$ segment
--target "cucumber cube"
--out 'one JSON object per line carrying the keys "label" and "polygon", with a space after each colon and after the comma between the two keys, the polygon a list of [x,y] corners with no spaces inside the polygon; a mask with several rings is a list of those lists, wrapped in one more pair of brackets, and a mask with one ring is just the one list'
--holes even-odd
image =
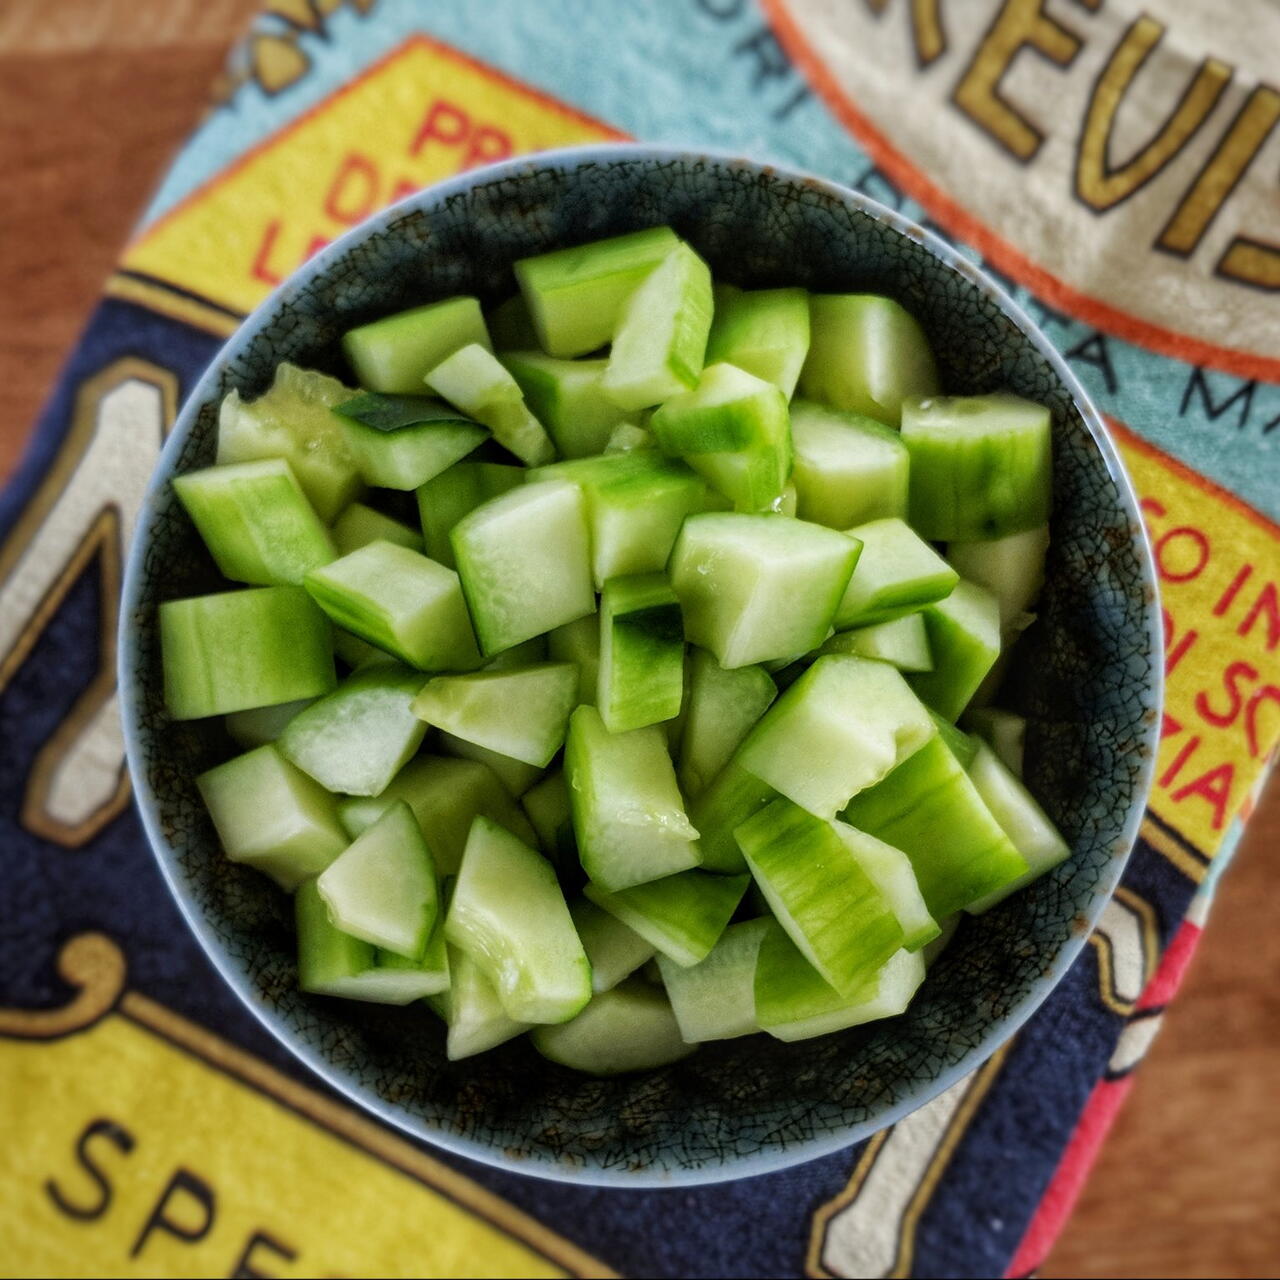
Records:
{"label": "cucumber cube", "polygon": [[909,454],[898,432],[871,418],[797,398],[790,407],[794,461],[793,479],[797,492],[797,516],[835,529],[844,529],[876,519],[906,516],[908,508]]}
{"label": "cucumber cube", "polygon": [[629,296],[621,309],[601,388],[623,410],[637,410],[656,405],[695,385],[702,370],[713,307],[710,268],[687,244],[679,243]]}
{"label": "cucumber cube", "polygon": [[555,456],[555,448],[543,427],[529,410],[518,384],[487,348],[473,343],[456,351],[426,375],[425,383],[447,401],[490,429],[497,441],[527,465],[535,466],[550,462]]}
{"label": "cucumber cube", "polygon": [[420,747],[427,728],[413,712],[412,701],[422,682],[422,676],[393,663],[372,666],[347,677],[336,690],[315,702],[292,719],[279,739],[280,753],[330,791],[360,796],[378,796]]}
{"label": "cucumber cube", "polygon": [[817,647],[827,637],[835,610],[845,592],[861,549],[857,541],[835,531],[784,516],[713,512],[690,516],[684,523],[672,553],[669,573],[682,607],[687,640],[711,651],[723,667],[731,669],[776,659],[789,659]]}
{"label": "cucumber cube", "polygon": [[424,375],[461,347],[476,343],[488,349],[490,341],[479,303],[474,297],[459,296],[407,310],[348,331],[343,338],[343,349],[360,383],[367,390],[389,394],[421,395]]}
{"label": "cucumber cube", "polygon": [[918,612],[892,620],[837,633],[824,642],[819,653],[847,653],[888,662],[904,672],[918,672],[932,670],[932,661],[924,619]]}
{"label": "cucumber cube", "polygon": [[1006,767],[1018,778],[1022,779],[1026,723],[1025,718],[1014,712],[993,707],[969,708],[964,714],[964,725],[988,744]]}
{"label": "cucumber cube", "polygon": [[588,899],[635,931],[664,956],[683,967],[695,965],[705,958],[728,925],[750,881],[746,875],[721,876],[694,869],[610,893],[589,882],[584,891]]}
{"label": "cucumber cube", "polygon": [[579,900],[570,908],[574,923],[592,968],[592,988],[595,995],[615,987],[654,956],[655,947],[619,919],[587,900]]}
{"label": "cucumber cube", "polygon": [[506,791],[515,799],[519,799],[528,788],[541,777],[543,769],[513,757],[508,756],[444,731],[439,731],[438,744],[441,751],[458,758],[473,760],[485,765],[496,775]]}
{"label": "cucumber cube", "polygon": [[335,378],[284,363],[278,365],[272,387],[252,402],[243,402],[237,389],[227,394],[220,408],[216,463],[222,465],[274,458],[285,458],[320,519],[327,522],[360,493],[363,484],[333,407],[351,398],[352,392]]}
{"label": "cucumber cube", "polygon": [[447,1021],[446,1053],[449,1061],[459,1061],[491,1049],[529,1030],[532,1024],[514,1020],[506,1014],[496,989],[477,964],[464,952],[450,945],[447,949],[451,986],[430,1002]]}
{"label": "cucumber cube", "polygon": [[526,473],[522,467],[493,463],[463,461],[456,464],[418,489],[417,498],[427,555],[449,568],[456,568],[450,537],[453,528],[464,516],[487,501],[521,485]]}
{"label": "cucumber cube", "polygon": [[859,855],[834,827],[785,799],[778,799],[739,827],[735,833],[752,875],[778,921],[821,977],[846,997],[855,994],[903,943],[904,932],[892,907],[863,866]]}
{"label": "cucumber cube", "polygon": [[739,764],[800,806],[821,818],[831,819],[854,794],[885,777],[936,733],[931,717],[896,669],[883,663],[846,655],[828,655],[818,658],[798,680],[782,694],[747,737],[736,757]]}
{"label": "cucumber cube", "polygon": [[[536,833],[539,846],[563,877],[571,869],[578,865],[577,848],[573,830],[572,811],[568,787],[563,771],[557,769],[527,789],[521,797],[521,804]],[[585,937],[583,939],[594,968],[595,963]]]}
{"label": "cucumber cube", "polygon": [[423,671],[467,670],[479,665],[480,657],[457,574],[422,555],[387,541],[375,541],[306,576],[305,587],[336,624]]}
{"label": "cucumber cube", "polygon": [[562,1025],[536,1027],[531,1034],[532,1044],[543,1057],[574,1070],[597,1076],[611,1076],[634,1071],[654,1069],[675,1062],[694,1051],[682,1038],[665,993],[637,979],[595,996],[578,1017]]}
{"label": "cucumber cube", "polygon": [[706,510],[709,495],[706,483],[679,460],[665,458],[654,449],[563,462],[527,473],[531,481],[554,479],[575,483],[582,492],[591,533],[592,572],[596,588],[602,588],[608,579],[629,574],[656,572],[664,569],[683,521],[689,514]]}
{"label": "cucumber cube", "polygon": [[869,416],[895,428],[900,423],[903,401],[909,397],[934,395],[938,388],[936,365],[929,344],[918,322],[900,304],[886,297],[866,294],[811,295],[810,301],[811,343],[798,385],[801,396],[841,409]]}
{"label": "cucumber cube", "polygon": [[581,706],[572,714],[565,753],[565,774],[569,785],[575,832],[584,870],[601,889],[614,892],[692,868],[698,864],[697,831],[688,821],[662,731],[654,725],[617,735],[608,733],[596,708]]}
{"label": "cucumber cube", "polygon": [[550,863],[503,828],[485,818],[477,816],[470,831],[446,919],[445,938],[471,958],[494,985],[508,1017],[521,1022],[565,1022],[581,1011],[591,996],[591,969]]}
{"label": "cucumber cube", "polygon": [[540,769],[546,767],[564,740],[578,684],[578,671],[571,663],[544,663],[459,676],[439,676],[427,682],[413,702],[413,713],[421,719],[465,740]]}
{"label": "cucumber cube", "polygon": [[487,327],[496,352],[531,351],[538,347],[539,341],[523,296],[517,293],[493,309],[487,319]]}
{"label": "cucumber cube", "polygon": [[969,702],[1000,654],[999,604],[993,595],[975,584],[961,580],[946,598],[928,606],[923,612],[933,663],[931,671],[911,675],[910,682],[920,698],[947,720],[954,721]]}
{"label": "cucumber cube", "polygon": [[588,244],[554,251],[516,262],[514,271],[541,347],[548,354],[558,357],[582,356],[609,343],[614,337],[623,305],[639,284],[680,242],[669,227],[656,227]]}
{"label": "cucumber cube", "polygon": [[588,457],[603,453],[615,428],[625,420],[624,412],[604,393],[601,384],[607,361],[603,359],[587,360],[560,359],[532,351],[514,351],[501,356],[502,363],[518,384],[531,411],[545,427],[561,457],[568,459]]}
{"label": "cucumber cube", "polygon": [[706,870],[724,874],[733,874],[746,870],[746,864],[734,834],[737,827],[778,797],[778,792],[731,760],[709,786],[690,805],[690,819],[698,829],[701,864]]}
{"label": "cucumber cube", "polygon": [[727,362],[773,384],[790,400],[793,393],[809,347],[810,337],[809,301],[805,289],[793,288],[742,291],[730,286],[718,286],[715,297],[715,311],[707,348],[707,363]]}
{"label": "cucumber cube", "polygon": [[970,778],[942,738],[936,734],[878,784],[856,794],[841,816],[845,822],[903,851],[910,859],[928,911],[938,921],[1012,883],[1027,872],[1027,864],[986,806]]}
{"label": "cucumber cube", "polygon": [[656,448],[656,441],[647,427],[634,422],[624,421],[613,428],[603,451],[606,454]]}
{"label": "cucumber cube", "polygon": [[979,741],[973,736],[963,731],[931,709],[930,715],[943,741],[959,762],[962,768],[968,769],[977,751]]}
{"label": "cucumber cube", "polygon": [[319,875],[315,884],[335,926],[342,931],[409,960],[422,958],[439,911],[438,885],[431,855],[412,811],[404,801],[396,801]]}
{"label": "cucumber cube", "polygon": [[1007,645],[1033,618],[1028,612],[1039,596],[1044,580],[1046,555],[1049,543],[1049,531],[1046,524],[1022,532],[987,541],[952,543],[947,548],[947,559],[963,578],[984,588],[996,597],[999,607],[1001,635]]}
{"label": "cucumber cube", "polygon": [[553,629],[547,636],[549,659],[575,663],[579,671],[579,684],[576,700],[578,704],[595,705],[600,659],[600,627],[598,617],[594,613]]}
{"label": "cucumber cube", "polygon": [[772,921],[760,947],[755,980],[756,1015],[761,1028],[780,1041],[799,1041],[903,1013],[925,977],[926,966],[922,954],[899,950],[851,996],[843,996],[827,984],[777,923]]}
{"label": "cucumber cube", "polygon": [[292,719],[302,710],[313,703],[314,699],[304,699],[299,701],[245,710],[227,715],[224,722],[229,736],[239,745],[247,749],[264,745],[276,741]]}
{"label": "cucumber cube", "polygon": [[772,922],[766,919],[756,919],[728,926],[707,956],[693,967],[682,967],[664,955],[658,958],[659,969],[683,1040],[690,1044],[739,1037],[760,1030],[756,1018],[754,987],[757,958],[764,935]]}
{"label": "cucumber cube", "polygon": [[345,508],[332,527],[332,537],[340,557],[376,541],[388,541],[420,553],[424,550],[423,537],[419,531],[360,502],[354,502]]}
{"label": "cucumber cube", "polygon": [[577,486],[558,479],[525,486],[493,499],[465,516],[452,530],[451,539],[463,587],[483,652],[488,656],[595,611],[590,564],[590,543],[583,496]]}
{"label": "cucumber cube", "polygon": [[752,727],[763,715],[778,694],[775,682],[761,666],[748,666],[726,671],[706,650],[693,648],[690,655],[687,706],[680,743],[678,779],[685,796],[691,799],[701,794],[726,766]]}
{"label": "cucumber cube", "polygon": [[835,614],[835,625],[842,630],[893,620],[946,597],[956,585],[959,576],[933,548],[899,518],[885,518],[854,527],[847,532],[862,543],[862,555]]}
{"label": "cucumber cube", "polygon": [[489,767],[471,760],[422,755],[406,765],[381,795],[369,798],[344,798],[337,803],[340,820],[350,837],[358,836],[383,814],[396,799],[407,801],[429,846],[439,876],[451,876],[457,872],[473,819],[480,814],[507,828],[520,839],[532,843],[536,837],[524,813]]}
{"label": "cucumber cube", "polygon": [[173,487],[225,578],[258,585],[299,584],[309,570],[329,562],[338,555],[333,541],[284,459],[265,460],[211,467],[174,478]]}
{"label": "cucumber cube", "polygon": [[327,693],[336,683],[328,621],[299,586],[275,586],[234,591],[162,603],[158,608],[166,706],[174,720],[189,720],[311,698]]}
{"label": "cucumber cube", "polygon": [[438,401],[421,395],[388,395],[366,392],[337,406],[349,450],[366,483],[398,490],[415,489],[459,461],[489,437],[487,430]]}
{"label": "cucumber cube", "polygon": [[1026,873],[988,896],[968,905],[967,910],[974,914],[982,913],[1068,858],[1071,852],[1070,847],[1036,800],[1020,780],[985,743],[980,743],[967,771],[981,798],[1027,864]]}
{"label": "cucumber cube", "polygon": [[601,636],[596,705],[607,730],[616,734],[665,721],[680,714],[684,677],[684,645],[679,603],[665,576],[657,572],[614,578],[605,584],[600,610]]}
{"label": "cucumber cube", "polygon": [[1050,513],[1052,461],[1051,418],[1048,408],[1007,393],[967,397],[924,394],[924,398],[907,400],[902,407],[902,437],[910,453],[910,516],[913,526],[929,539],[965,541],[998,538],[1046,524]]}
{"label": "cucumber cube", "polygon": [[226,855],[233,861],[255,867],[271,877],[287,891],[324,870],[346,847],[347,841],[332,796],[284,758],[273,744],[267,744],[212,768],[197,778],[197,784]]}
{"label": "cucumber cube", "polygon": [[940,935],[940,927],[929,912],[920,889],[910,860],[904,852],[839,820],[834,820],[831,826],[887,903],[903,932],[903,947],[912,951],[918,950]]}

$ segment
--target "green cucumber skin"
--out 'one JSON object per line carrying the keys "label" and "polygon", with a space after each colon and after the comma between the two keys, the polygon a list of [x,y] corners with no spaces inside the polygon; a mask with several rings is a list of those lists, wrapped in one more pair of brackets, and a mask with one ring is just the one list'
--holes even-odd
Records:
{"label": "green cucumber skin", "polygon": [[754,993],[754,978],[759,950],[770,921],[764,919],[755,919],[728,926],[707,956],[695,966],[682,967],[665,956],[658,956],[659,970],[683,1039],[688,1043],[735,1038],[758,1031]]}
{"label": "green cucumber skin", "polygon": [[953,591],[960,577],[955,570],[903,520],[890,517],[853,527],[845,532],[861,543],[862,549],[857,567],[835,612],[833,623],[841,631],[895,620],[945,598]]}
{"label": "green cucumber skin", "polygon": [[981,587],[961,580],[947,598],[925,608],[923,613],[933,665],[930,671],[913,674],[908,680],[919,697],[946,720],[954,722],[964,710],[1000,656],[999,608],[995,598]]}
{"label": "green cucumber skin", "polygon": [[810,345],[809,295],[799,287],[744,291],[721,285],[716,290],[715,311],[707,348],[706,363],[727,362],[774,384],[788,400],[792,397]]}
{"label": "green cucumber skin", "polygon": [[490,435],[484,427],[470,422],[435,422],[406,426],[395,431],[387,432],[340,415],[348,449],[367,484],[404,491],[415,490],[459,461],[479,446]]}
{"label": "green cucumber skin", "polygon": [[629,419],[602,391],[600,386],[607,360],[561,360],[534,351],[518,350],[504,353],[500,359],[519,386],[531,411],[545,427],[562,458],[571,459],[596,456],[603,454],[615,429]]}
{"label": "green cucumber skin", "polygon": [[695,647],[690,654],[688,686],[688,705],[680,741],[678,778],[685,795],[692,799],[700,795],[722,771],[750,731],[777,697],[777,687],[767,671],[758,666],[741,667],[731,671],[722,668],[712,654]]}
{"label": "green cucumber skin", "polygon": [[710,784],[691,803],[689,817],[699,833],[699,847],[703,869],[722,874],[735,874],[746,870],[747,866],[734,834],[737,827],[778,797],[778,792],[731,760]]}
{"label": "green cucumber skin", "polygon": [[424,375],[455,351],[473,342],[489,349],[490,339],[477,298],[461,295],[395,314],[348,331],[343,338],[343,350],[361,385],[369,391],[387,394],[422,395]]}
{"label": "green cucumber skin", "polygon": [[601,655],[596,703],[606,727],[612,733],[619,733],[672,719],[680,713],[684,683],[684,641],[678,600],[663,574],[641,574],[612,579],[605,584],[601,606]]}

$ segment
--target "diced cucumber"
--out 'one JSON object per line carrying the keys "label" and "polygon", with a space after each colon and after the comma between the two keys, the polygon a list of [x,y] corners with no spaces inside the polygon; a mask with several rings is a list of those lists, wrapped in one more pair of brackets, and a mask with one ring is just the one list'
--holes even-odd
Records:
{"label": "diced cucumber", "polygon": [[584,889],[587,898],[631,928],[663,955],[683,967],[695,965],[705,958],[727,927],[750,881],[746,875],[722,876],[693,869],[611,893],[590,882]]}
{"label": "diced cucumber", "polygon": [[723,667],[731,669],[804,653],[825,640],[836,608],[844,594],[859,555],[859,542],[833,530],[785,517],[712,512],[687,517],[672,553],[669,572],[682,607],[687,640],[711,651]]}
{"label": "diced cucumber", "polygon": [[702,370],[713,307],[710,271],[705,262],[687,245],[679,242],[631,293],[621,308],[601,388],[623,410],[637,410],[656,405],[695,385]]}
{"label": "diced cucumber", "polygon": [[548,633],[548,655],[552,660],[574,662],[579,670],[579,686],[576,700],[578,704],[595,705],[600,659],[600,626],[597,616],[593,613],[558,627]]}
{"label": "diced cucumber", "polygon": [[426,728],[410,706],[422,682],[422,675],[393,663],[368,667],[347,677],[336,689],[295,716],[280,736],[279,747],[282,755],[332,792],[372,797],[382,792],[422,743]]}
{"label": "diced cucumber", "polygon": [[287,761],[273,744],[266,744],[205,771],[196,781],[224,850],[230,860],[250,865],[270,876],[287,891],[324,870],[345,848],[348,842],[338,819],[335,799],[312,779]]}
{"label": "diced cucumber", "polygon": [[560,358],[584,355],[612,341],[624,303],[644,278],[680,243],[669,227],[656,227],[600,241],[550,252],[516,262],[514,271],[541,347],[549,354]]}
{"label": "diced cucumber", "polygon": [[496,989],[477,964],[464,952],[450,945],[447,950],[450,970],[450,987],[431,1002],[447,1023],[446,1053],[449,1061],[458,1061],[489,1050],[529,1030],[532,1024],[514,1020],[506,1014]]}
{"label": "diced cucumber", "polygon": [[424,533],[426,554],[450,569],[456,567],[450,536],[453,528],[464,516],[485,502],[522,484],[526,473],[519,467],[493,463],[463,461],[454,465],[419,488],[417,494],[420,518]]}
{"label": "diced cucumber", "polygon": [[967,770],[977,750],[977,740],[971,735],[958,728],[935,711],[930,710],[930,715],[944,743],[959,762],[961,766]]}
{"label": "diced cucumber", "polygon": [[528,480],[539,482],[551,478],[574,483],[582,492],[591,533],[592,572],[597,589],[611,578],[629,574],[655,572],[664,569],[685,516],[706,509],[708,494],[706,483],[680,461],[666,458],[654,449],[569,461],[528,472]]}
{"label": "diced cucumber", "polygon": [[647,427],[634,422],[624,421],[613,428],[603,451],[604,454],[656,448],[656,441]]}
{"label": "diced cucumber", "polygon": [[999,607],[994,597],[983,588],[961,579],[947,598],[926,607],[923,612],[933,663],[931,671],[911,675],[910,683],[920,698],[946,719],[954,721],[964,709],[1000,654]]}
{"label": "diced cucumber", "polygon": [[991,707],[969,708],[964,714],[964,722],[967,727],[988,743],[1005,766],[1018,778],[1022,779],[1026,721],[1024,717],[1011,711]]}
{"label": "diced cucumber", "polygon": [[902,946],[914,952],[939,935],[939,926],[929,912],[922,895],[910,860],[904,852],[839,820],[834,820],[831,826],[853,855],[861,868],[881,894],[896,918],[903,932]]}
{"label": "diced cucumber", "polygon": [[388,541],[420,553],[424,550],[423,537],[419,531],[362,503],[354,502],[344,509],[332,527],[332,535],[339,557],[375,541]]}
{"label": "diced cucumber", "polygon": [[801,395],[837,408],[867,415],[895,428],[900,422],[903,401],[908,397],[933,395],[939,386],[933,353],[919,323],[896,300],[871,294],[815,294],[810,297],[811,344],[798,383]]}
{"label": "diced cucumber", "polygon": [[444,731],[438,733],[438,744],[441,751],[458,758],[477,761],[487,766],[498,778],[507,792],[515,799],[519,799],[527,789],[541,777],[543,769],[513,757],[508,756]]}
{"label": "diced cucumber", "polygon": [[575,832],[583,866],[591,880],[612,893],[698,865],[697,831],[688,821],[662,731],[655,725],[617,735],[608,733],[596,708],[581,705],[571,717],[565,755],[565,773],[570,791]]}
{"label": "diced cucumber", "polygon": [[479,303],[475,297],[460,296],[406,310],[348,331],[343,337],[343,349],[361,385],[371,391],[389,394],[422,394],[423,377],[435,366],[462,347],[475,343],[489,349],[490,341]]}
{"label": "diced cucumber", "polygon": [[985,804],[1027,864],[1028,869],[1025,874],[992,894],[968,905],[967,909],[974,914],[982,913],[1067,859],[1071,853],[1070,847],[1040,805],[1023,784],[1001,761],[986,743],[979,742],[975,756],[968,766],[969,776]]}
{"label": "diced cucumber", "polygon": [[530,1040],[541,1055],[561,1065],[596,1076],[610,1076],[633,1071],[654,1069],[679,1060],[694,1050],[683,1041],[665,993],[641,981],[634,980],[597,995],[575,1019],[561,1025],[535,1027]]}
{"label": "diced cucumber", "polygon": [[428,372],[424,381],[436,393],[490,430],[497,441],[529,466],[543,465],[555,458],[555,448],[542,425],[531,413],[517,382],[485,346],[472,344],[456,351]]}
{"label": "diced cucumber", "polygon": [[832,824],[817,818],[784,798],[773,802],[737,829],[736,836],[752,875],[779,923],[826,982],[848,997],[858,992],[904,942],[904,931],[889,902],[862,865],[861,857]]}
{"label": "diced cucumber", "polygon": [[327,693],[336,683],[328,621],[300,587],[276,585],[163,602],[158,608],[166,707],[174,720],[189,720],[311,698]]}
{"label": "diced cucumber", "polygon": [[344,798],[338,804],[339,817],[349,836],[355,837],[368,828],[395,800],[407,801],[428,843],[439,876],[456,874],[473,820],[478,813],[502,825],[519,838],[532,844],[537,838],[523,811],[488,767],[472,760],[422,755],[405,766],[381,795],[369,798]]}
{"label": "diced cucumber", "polygon": [[775,790],[731,760],[711,784],[690,804],[690,817],[699,832],[699,848],[702,866],[709,871],[733,875],[747,868],[734,834],[737,827],[778,797]]}
{"label": "diced cucumber", "polygon": [[532,351],[522,350],[502,354],[501,361],[518,384],[531,411],[545,427],[561,457],[568,459],[587,457],[603,453],[615,428],[624,422],[626,414],[602,391],[601,382],[607,363],[605,359],[585,360],[560,359]]}
{"label": "diced cucumber", "polygon": [[876,519],[906,516],[908,508],[909,454],[898,433],[875,419],[797,398],[791,405],[791,429],[794,454],[793,481],[797,491],[797,515],[803,519],[841,530]]}
{"label": "diced cucumber", "polygon": [[739,764],[800,806],[821,818],[832,818],[851,796],[884,778],[936,733],[932,719],[896,669],[884,663],[847,655],[828,655],[818,658],[794,684],[782,694],[747,737],[736,757]]}
{"label": "diced cucumber", "polygon": [[313,699],[304,699],[299,701],[245,710],[228,714],[225,719],[225,726],[230,737],[239,745],[247,749],[260,746],[277,740],[287,725],[299,712],[312,704]]}
{"label": "diced cucumber", "polygon": [[286,460],[280,458],[210,467],[175,477],[172,486],[225,578],[258,585],[299,584],[307,572],[336,558],[334,542],[305,495]]}
{"label": "diced cucumber", "polygon": [[486,429],[438,401],[422,395],[388,395],[366,392],[336,406],[350,452],[366,483],[398,490],[416,489],[467,455],[489,436]]}
{"label": "diced cucumber", "polygon": [[[568,787],[563,771],[557,769],[526,790],[521,797],[521,804],[537,835],[538,844],[563,877],[567,870],[578,864],[576,841],[573,830],[571,805]],[[589,959],[592,954],[588,946]]]}
{"label": "diced cucumber", "polygon": [[885,518],[851,528],[848,533],[862,543],[862,554],[835,615],[835,625],[842,630],[893,620],[949,595],[960,577],[933,548],[899,518]]}
{"label": "diced cucumber", "polygon": [[951,541],[991,540],[1046,524],[1051,506],[1051,416],[1048,408],[1007,393],[965,397],[926,395],[923,399],[909,399],[902,405],[902,437],[910,452],[910,519],[924,538]]}
{"label": "diced cucumber", "polygon": [[458,574],[407,548],[385,541],[375,541],[307,575],[305,586],[326,613],[338,625],[423,671],[468,670],[481,662]]}
{"label": "diced cucumber", "polygon": [[348,449],[341,423],[332,410],[338,404],[351,398],[352,392],[335,378],[284,363],[278,365],[272,387],[252,402],[244,402],[236,389],[227,394],[220,408],[216,463],[220,465],[274,458],[285,458],[321,521],[331,520],[361,492],[361,478]]}
{"label": "diced cucumber", "polygon": [[824,981],[777,923],[772,921],[761,944],[755,980],[756,1015],[761,1028],[782,1041],[799,1041],[903,1013],[925,977],[925,964],[921,954],[900,950],[851,997],[843,996]]}
{"label": "diced cucumber", "polygon": [[947,549],[947,558],[963,578],[989,590],[998,600],[1002,638],[1007,645],[1031,620],[1030,610],[1037,598],[1044,583],[1045,559],[1049,543],[1049,531],[1046,524],[990,541],[951,543]]}
{"label": "diced cucumber", "polygon": [[420,719],[465,740],[538,768],[545,768],[564,741],[569,715],[573,708],[579,673],[572,663],[542,663],[529,666],[455,676],[439,676],[427,682],[413,701],[412,710]]}
{"label": "diced cucumber", "polygon": [[683,1039],[690,1044],[739,1037],[759,1030],[755,1009],[754,982],[757,958],[764,935],[771,922],[766,919],[755,919],[728,926],[707,956],[693,967],[682,967],[664,955],[657,959],[666,990]]}
{"label": "diced cucumber", "polygon": [[485,663],[483,670],[493,672],[534,665],[548,661],[548,636],[540,635],[497,653]]}
{"label": "diced cucumber", "polygon": [[334,654],[353,671],[361,670],[374,665],[396,664],[397,660],[395,656],[355,635],[341,628],[334,627],[332,637]]}
{"label": "diced cucumber", "polygon": [[591,997],[591,970],[550,862],[498,825],[479,815],[472,823],[444,927],[447,940],[470,956],[494,985],[507,1015],[518,1022],[565,1022],[581,1011]]}
{"label": "diced cucumber", "polygon": [[910,859],[927,907],[937,921],[1013,882],[1026,872],[1027,864],[992,815],[957,759],[937,733],[879,784],[858,793],[842,813],[843,820],[903,851]]}
{"label": "diced cucumber", "polygon": [[751,728],[763,715],[778,694],[770,675],[760,666],[748,666],[726,671],[705,649],[693,648],[690,654],[688,685],[688,705],[680,743],[678,779],[685,796],[691,799],[701,794],[726,766]]}
{"label": "diced cucumber", "polygon": [[707,363],[727,362],[772,383],[790,400],[793,393],[811,341],[808,294],[801,288],[783,288],[745,291],[722,285],[716,291],[714,317],[707,345]]}
{"label": "diced cucumber", "polygon": [[738,509],[749,512],[776,509],[791,471],[792,449],[786,397],[772,384],[731,365],[722,363],[706,367],[692,390],[671,397],[654,412],[649,426],[664,452],[682,457]]}
{"label": "diced cucumber", "polygon": [[655,955],[655,947],[619,919],[584,898],[572,904],[571,913],[580,939],[592,968],[592,987],[594,995],[611,990]]}
{"label": "diced cucumber", "polygon": [[404,801],[395,802],[318,876],[315,886],[328,909],[333,923],[342,931],[412,961],[422,958],[439,912],[439,895],[436,873],[429,850],[412,811]]}
{"label": "diced cucumber", "polygon": [[487,327],[495,350],[499,352],[526,351],[537,348],[539,341],[523,296],[518,292],[493,309],[487,319]]}
{"label": "diced cucumber", "polygon": [[680,714],[684,675],[684,646],[679,603],[664,574],[656,573],[617,577],[605,583],[600,609],[601,635],[596,704],[605,727],[615,734],[666,721]]}
{"label": "diced cucumber", "polygon": [[465,595],[483,652],[488,656],[593,612],[595,604],[590,565],[590,542],[583,497],[577,486],[559,479],[527,485],[486,502],[457,523],[450,535]]}
{"label": "diced cucumber", "polygon": [[888,662],[904,672],[928,671],[932,669],[932,661],[925,624],[921,613],[914,613],[889,621],[837,633],[821,645],[820,653],[847,653]]}

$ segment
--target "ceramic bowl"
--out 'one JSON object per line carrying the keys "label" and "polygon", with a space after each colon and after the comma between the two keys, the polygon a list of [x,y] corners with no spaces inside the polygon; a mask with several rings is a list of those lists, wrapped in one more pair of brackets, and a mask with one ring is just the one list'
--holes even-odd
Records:
{"label": "ceramic bowl", "polygon": [[[213,362],[177,419],[140,518],[124,585],[119,676],[134,793],[160,868],[187,920],[222,976],[270,1031],[324,1080],[374,1114],[447,1150],[531,1174],[600,1184],[667,1185],[741,1177],[812,1158],[864,1138],[933,1098],[995,1051],[1032,1013],[1068,969],[1119,879],[1142,815],[1155,752],[1161,649],[1153,571],[1134,497],[1100,419],[1058,353],[994,282],[937,238],[849,188],[728,156],[621,144],[549,153],[471,172],[411,196],[356,228],[312,259],[250,316]],[[399,309],[463,292],[493,303],[514,291],[512,263],[526,255],[665,222],[707,258],[716,277],[746,287],[800,285],[815,291],[874,291],[894,296],[920,319],[937,354],[944,389],[968,394],[1006,387],[1053,409],[1055,496],[1046,586],[1037,622],[1021,641],[1003,701],[1027,715],[1027,780],[1073,847],[1069,861],[980,919],[967,919],[903,1017],[806,1042],[785,1045],[762,1035],[712,1045],[665,1069],[603,1081],[547,1063],[523,1039],[456,1065],[445,1061],[443,1026],[425,1007],[387,1008],[309,996],[297,990],[290,902],[268,879],[223,857],[193,782],[198,772],[234,753],[219,721],[174,723],[164,711],[156,612],[159,602],[220,588],[212,562],[172,494],[171,477],[213,462],[219,401],[233,387],[249,398],[265,390],[281,360],[348,377],[338,342],[344,330]]]}

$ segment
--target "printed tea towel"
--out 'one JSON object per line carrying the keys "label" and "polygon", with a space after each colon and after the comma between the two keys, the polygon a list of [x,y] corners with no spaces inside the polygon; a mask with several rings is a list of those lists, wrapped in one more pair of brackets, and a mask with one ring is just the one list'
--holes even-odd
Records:
{"label": "printed tea towel", "polygon": [[[1212,877],[1234,848],[1280,729],[1280,209],[1280,93],[1262,62],[1280,47],[1280,10],[1263,0],[1195,6],[1160,0],[672,0],[645,5],[564,0],[270,0],[217,86],[214,105],[166,176],[53,395],[29,455],[0,507],[0,1269],[11,1274],[845,1276],[1026,1275],[1046,1256],[1196,942]],[[165,892],[130,806],[113,685],[121,558],[151,469],[180,402],[236,322],[315,249],[397,196],[480,163],[552,146],[625,137],[730,149],[804,168],[864,190],[973,250],[1043,325],[1107,415],[1146,511],[1162,584],[1169,689],[1154,794],[1126,880],[1068,979],[1006,1050],[930,1104],[862,1146],[778,1173],[721,1186],[642,1192],[560,1185],[487,1169],[410,1142],[335,1097],[270,1040],[214,975]]]}

